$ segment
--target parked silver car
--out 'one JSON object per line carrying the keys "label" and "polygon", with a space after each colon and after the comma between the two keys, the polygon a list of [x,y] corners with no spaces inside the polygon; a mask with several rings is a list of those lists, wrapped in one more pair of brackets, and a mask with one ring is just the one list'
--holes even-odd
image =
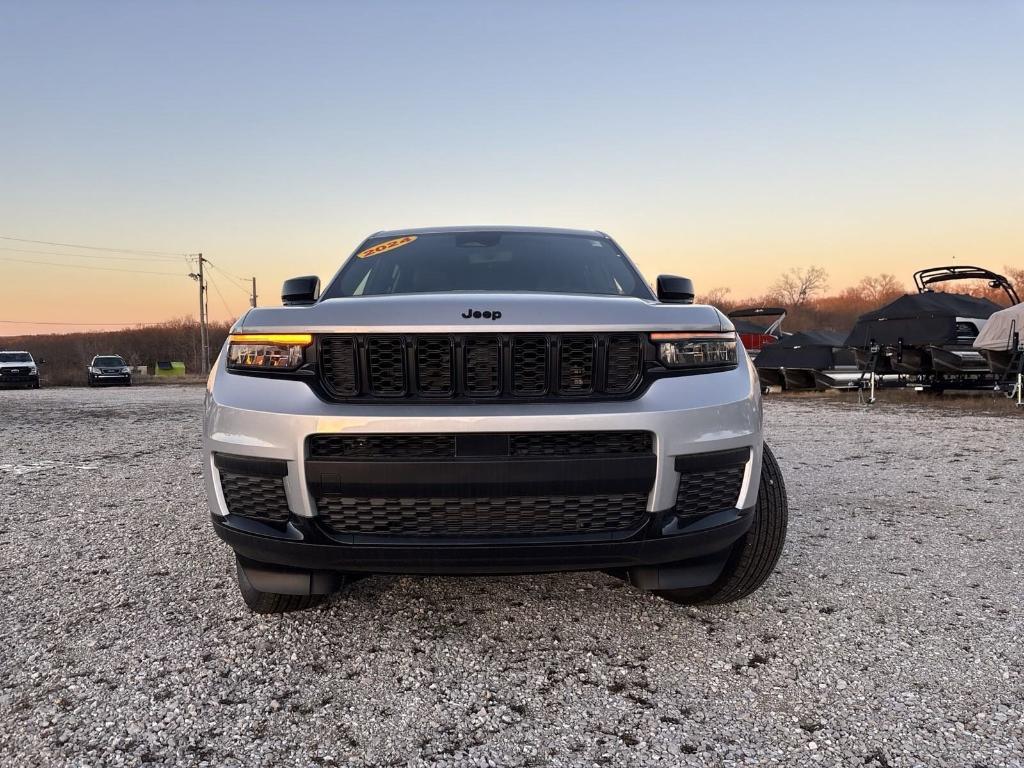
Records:
{"label": "parked silver car", "polygon": [[659,277],[656,295],[615,242],[601,232],[513,227],[469,227],[378,232],[360,245],[322,292],[315,276],[286,281],[282,307],[252,309],[236,323],[209,379],[205,414],[204,471],[215,532],[236,552],[238,582],[244,600],[254,611],[271,612],[308,607],[353,579],[370,574],[497,574],[602,569],[679,602],[724,602],[744,597],[767,580],[782,549],[787,521],[786,495],[779,467],[763,442],[759,382],[730,321],[714,307],[693,304],[693,287],[687,278]]}

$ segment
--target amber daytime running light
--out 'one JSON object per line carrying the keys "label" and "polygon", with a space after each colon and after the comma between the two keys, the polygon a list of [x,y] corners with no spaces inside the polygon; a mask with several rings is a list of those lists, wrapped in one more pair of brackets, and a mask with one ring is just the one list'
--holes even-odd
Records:
{"label": "amber daytime running light", "polygon": [[313,340],[311,334],[232,334],[229,339],[227,364],[229,368],[244,370],[294,370],[304,363],[304,349],[311,345]]}
{"label": "amber daytime running light", "polygon": [[735,332],[659,332],[650,334],[651,341],[656,344],[659,360],[666,368],[679,369],[717,368],[735,366],[737,361],[737,344]]}

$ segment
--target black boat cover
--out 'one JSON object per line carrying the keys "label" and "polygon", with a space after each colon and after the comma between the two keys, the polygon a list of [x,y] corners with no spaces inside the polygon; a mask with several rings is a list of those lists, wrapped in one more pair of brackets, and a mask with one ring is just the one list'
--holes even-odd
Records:
{"label": "black boat cover", "polygon": [[989,300],[966,295],[938,292],[929,292],[917,294],[907,294],[879,309],[860,316],[845,342],[845,346],[867,348],[872,340],[883,345],[896,345],[901,338],[903,343],[910,346],[941,345],[954,341],[956,337],[956,317],[986,319],[1002,307]]}
{"label": "black boat cover", "polygon": [[756,369],[775,369],[779,368],[800,369],[829,370],[837,364],[833,348],[843,346],[844,340],[843,334],[838,332],[813,330],[793,334],[783,337],[779,342],[764,347],[754,361]]}

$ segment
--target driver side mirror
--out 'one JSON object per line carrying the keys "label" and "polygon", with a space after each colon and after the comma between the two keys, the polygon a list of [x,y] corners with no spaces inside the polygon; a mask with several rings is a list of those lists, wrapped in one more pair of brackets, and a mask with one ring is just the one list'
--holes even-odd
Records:
{"label": "driver side mirror", "polygon": [[286,306],[311,304],[316,302],[319,297],[320,289],[320,282],[318,276],[303,276],[289,279],[284,282],[281,295],[282,303]]}
{"label": "driver side mirror", "polygon": [[657,278],[657,297],[660,302],[669,303],[692,304],[695,297],[695,293],[692,281],[689,278],[669,275],[662,275]]}

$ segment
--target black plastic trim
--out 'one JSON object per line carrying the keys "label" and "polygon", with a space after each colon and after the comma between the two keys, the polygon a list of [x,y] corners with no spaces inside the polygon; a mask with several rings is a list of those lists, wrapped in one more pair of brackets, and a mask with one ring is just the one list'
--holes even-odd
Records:
{"label": "black plastic trim", "polygon": [[649,492],[653,485],[657,467],[657,457],[653,455],[578,457],[552,459],[517,458],[436,460],[351,460],[337,461],[307,460],[305,465],[307,484],[314,495],[329,492],[343,492],[348,496],[462,498],[480,496],[552,495],[582,493],[587,494]]}
{"label": "black plastic trim", "polygon": [[284,477],[288,475],[287,463],[285,460],[258,458],[220,453],[214,453],[214,463],[218,469],[232,474],[259,477]]}
{"label": "black plastic trim", "polygon": [[682,473],[700,472],[731,467],[745,464],[750,458],[750,448],[743,448],[721,451],[677,456],[675,460],[675,471]]}

